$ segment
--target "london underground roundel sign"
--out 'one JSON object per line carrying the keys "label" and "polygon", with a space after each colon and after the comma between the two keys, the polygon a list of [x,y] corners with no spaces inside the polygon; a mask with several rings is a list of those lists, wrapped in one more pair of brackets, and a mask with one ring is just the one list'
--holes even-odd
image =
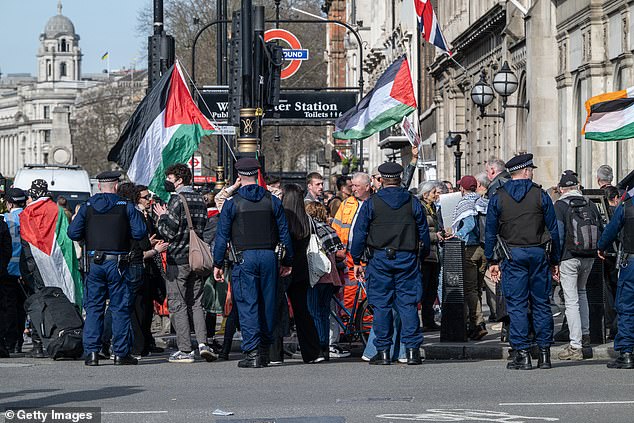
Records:
{"label": "london underground roundel sign", "polygon": [[294,75],[300,68],[302,61],[309,59],[309,53],[308,49],[302,49],[301,43],[295,35],[288,31],[283,29],[271,29],[266,31],[264,36],[265,42],[280,40],[286,43],[291,49],[283,49],[283,55],[285,60],[289,61],[289,64],[281,70],[281,79],[286,79]]}

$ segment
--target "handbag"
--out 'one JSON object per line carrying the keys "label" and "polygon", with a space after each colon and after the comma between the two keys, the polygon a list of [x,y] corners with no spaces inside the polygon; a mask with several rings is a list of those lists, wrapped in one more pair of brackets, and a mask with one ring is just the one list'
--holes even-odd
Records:
{"label": "handbag", "polygon": [[312,218],[308,217],[311,224],[311,233],[307,253],[309,272],[310,284],[313,288],[323,276],[331,272],[332,266],[331,262],[323,248],[317,234],[316,226]]}
{"label": "handbag", "polygon": [[189,233],[189,265],[192,271],[197,274],[204,277],[209,276],[213,270],[213,260],[210,246],[197,235],[193,227],[190,211],[185,197],[183,194],[179,194],[183,203],[188,225]]}

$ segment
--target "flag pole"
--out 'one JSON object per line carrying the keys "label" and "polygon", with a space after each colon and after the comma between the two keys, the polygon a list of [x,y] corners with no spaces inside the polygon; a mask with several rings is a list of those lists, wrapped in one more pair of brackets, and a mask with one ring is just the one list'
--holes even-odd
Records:
{"label": "flag pole", "polygon": [[465,73],[468,73],[467,69],[457,61],[455,59],[452,54],[446,53],[451,60],[462,69],[463,69]]}

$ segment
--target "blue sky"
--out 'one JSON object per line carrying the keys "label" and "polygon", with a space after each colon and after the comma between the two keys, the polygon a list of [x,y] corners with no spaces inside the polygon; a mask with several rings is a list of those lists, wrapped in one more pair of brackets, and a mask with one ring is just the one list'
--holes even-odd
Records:
{"label": "blue sky", "polygon": [[[83,54],[82,63],[82,73],[97,73],[106,68],[106,62],[100,59],[105,50],[110,52],[110,69],[118,69],[124,66],[129,67],[134,58],[137,58],[137,68],[143,68],[147,66],[145,57],[147,38],[138,35],[136,30],[138,11],[151,4],[151,0],[62,0],[64,15],[71,19],[80,38],[80,45]],[[0,0],[0,69],[3,74],[23,72],[36,74],[36,56],[39,45],[39,35],[42,33],[48,19],[57,13],[57,0]],[[152,28],[148,27],[147,34],[151,34]]]}

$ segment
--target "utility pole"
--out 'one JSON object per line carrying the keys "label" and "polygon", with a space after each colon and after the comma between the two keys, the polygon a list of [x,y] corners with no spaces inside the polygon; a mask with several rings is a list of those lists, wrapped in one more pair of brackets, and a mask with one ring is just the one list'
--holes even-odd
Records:
{"label": "utility pole", "polygon": [[148,37],[148,93],[165,72],[174,64],[175,58],[175,42],[173,37],[165,33],[164,26],[164,15],[163,0],[153,0],[154,27],[152,36]]}
{"label": "utility pole", "polygon": [[241,7],[241,24],[242,46],[241,56],[242,60],[242,67],[241,71],[242,81],[242,102],[240,112],[240,120],[239,135],[237,141],[237,150],[242,155],[254,156],[257,151],[259,143],[258,133],[259,134],[258,122],[254,100],[254,83],[253,79],[254,73],[253,52],[254,42],[253,11],[252,0],[242,0]]}
{"label": "utility pole", "polygon": [[[226,77],[224,61],[224,44],[226,41],[226,24],[220,24],[220,27],[217,32],[216,41],[217,41],[216,52],[217,81],[218,85],[223,85],[226,81]],[[221,134],[216,137],[217,143],[217,156],[216,177],[216,188],[221,190],[225,183],[225,149],[223,137]],[[223,14],[224,12],[224,7],[223,3],[226,3],[226,0],[217,0],[216,5],[216,20],[221,21],[226,19]]]}

